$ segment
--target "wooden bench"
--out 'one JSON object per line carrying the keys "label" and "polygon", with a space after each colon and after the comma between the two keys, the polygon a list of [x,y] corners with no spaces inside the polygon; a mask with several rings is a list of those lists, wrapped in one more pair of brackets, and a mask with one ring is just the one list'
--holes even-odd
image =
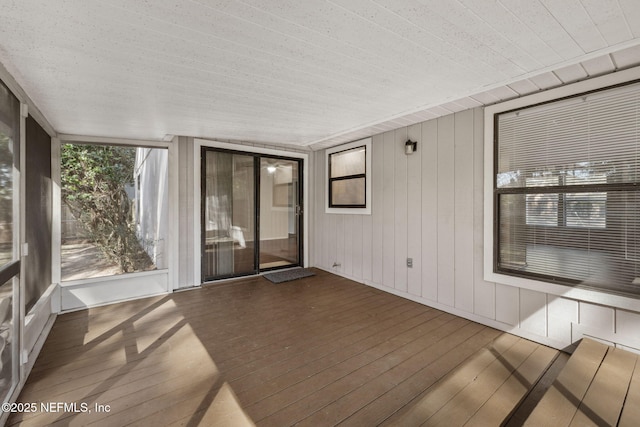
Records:
{"label": "wooden bench", "polygon": [[563,369],[527,419],[525,426],[552,426],[556,427],[567,426],[640,426],[640,363],[637,362],[639,355],[584,338]]}
{"label": "wooden bench", "polygon": [[527,395],[558,355],[558,351],[512,335],[504,333],[486,347],[469,358],[455,370],[436,383],[397,414],[382,425],[407,426],[419,425],[426,426],[498,426]]}

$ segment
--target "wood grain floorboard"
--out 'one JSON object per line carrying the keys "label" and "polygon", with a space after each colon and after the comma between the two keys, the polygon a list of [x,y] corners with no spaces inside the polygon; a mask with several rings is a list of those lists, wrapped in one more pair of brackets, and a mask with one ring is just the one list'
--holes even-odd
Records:
{"label": "wood grain floorboard", "polygon": [[[161,425],[296,425],[375,425],[407,418],[430,390],[481,352],[519,339],[475,323],[317,269],[316,276],[276,285],[260,277],[246,278],[177,293],[59,315],[18,401],[84,403],[92,409],[91,413],[47,412],[12,414],[6,425],[36,426],[51,425]],[[109,405],[110,411],[94,411],[95,404]],[[541,351],[533,345],[531,357]],[[502,378],[502,385],[516,381]],[[527,356],[520,365],[527,367]],[[500,386],[488,398],[500,392]]]}
{"label": "wood grain floorboard", "polygon": [[235,369],[229,370],[229,378],[238,393],[254,389],[267,381],[273,380],[302,367],[319,362],[323,358],[335,357],[346,349],[364,345],[363,341],[392,330],[400,322],[412,322],[421,320],[418,316],[431,316],[422,310],[414,309],[408,310],[405,305],[389,308],[388,306],[379,309],[380,316],[375,324],[362,320],[347,327],[338,329],[335,333],[318,340],[306,347],[289,353],[288,357],[282,357],[270,364],[261,363],[259,368],[250,373],[242,376],[236,375]]}
{"label": "wood grain floorboard", "polygon": [[[349,426],[378,425],[409,409],[411,404],[415,403],[421,395],[435,383],[458,366],[465,360],[499,336],[500,332],[488,327],[458,345],[449,350],[437,355],[438,357],[430,363],[424,363],[419,370],[350,416],[342,424]],[[393,412],[388,408],[397,408]]]}
{"label": "wood grain floorboard", "polygon": [[[287,420],[301,420],[330,403],[343,397],[351,391],[360,387],[370,380],[384,373],[392,367],[401,363],[411,356],[427,346],[430,340],[437,342],[452,335],[459,336],[469,323],[462,319],[454,319],[419,337],[422,331],[416,331],[415,335],[408,335],[401,340],[385,342],[364,353],[359,357],[350,359],[339,369],[332,369],[328,374],[331,381],[326,384],[312,380],[312,384],[319,386],[310,388],[317,390],[291,405],[263,419],[266,425],[280,425]],[[262,421],[261,417],[256,414],[255,420]],[[252,414],[252,406],[246,409]],[[480,327],[473,323],[472,326]]]}

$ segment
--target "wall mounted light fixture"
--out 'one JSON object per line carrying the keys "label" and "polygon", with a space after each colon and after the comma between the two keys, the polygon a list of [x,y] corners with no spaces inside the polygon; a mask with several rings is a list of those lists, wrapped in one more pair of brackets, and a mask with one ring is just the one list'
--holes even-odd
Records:
{"label": "wall mounted light fixture", "polygon": [[411,141],[409,138],[405,143],[405,153],[406,155],[410,155],[411,154],[417,150],[417,141]]}

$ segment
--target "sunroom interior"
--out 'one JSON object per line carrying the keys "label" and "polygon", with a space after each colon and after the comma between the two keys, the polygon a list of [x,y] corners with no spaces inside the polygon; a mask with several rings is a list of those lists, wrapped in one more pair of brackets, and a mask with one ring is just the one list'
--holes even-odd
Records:
{"label": "sunroom interior", "polygon": [[[282,329],[313,313],[314,305],[294,306],[305,298],[316,298],[328,317],[313,314],[313,322],[334,322],[330,305],[344,304],[359,291],[379,299],[381,308],[410,303],[474,325],[494,342],[533,342],[532,354],[545,354],[543,347],[570,353],[585,338],[631,353],[640,353],[640,74],[640,5],[632,1],[427,2],[402,0],[283,2],[67,2],[4,2],[0,6],[0,284],[1,399],[8,404],[38,399],[36,416],[2,410],[2,423],[33,425],[71,419],[45,417],[41,401],[25,384],[46,374],[36,368],[61,335],[98,348],[151,313],[191,327],[197,340],[188,342],[205,375],[218,369],[208,339],[231,339],[231,333],[187,320],[189,311],[218,310],[226,316],[246,316],[258,335],[241,337],[250,341],[267,333],[268,317],[255,317],[235,306],[234,297],[265,310],[281,310]],[[298,397],[270,413],[256,402],[243,413],[244,400],[253,395],[230,382],[215,386],[221,401],[237,401],[238,412],[220,410],[208,387],[195,407],[172,422],[209,424],[209,409],[218,420],[269,425],[357,423],[359,407],[342,413],[330,404],[288,418],[283,415]],[[427,421],[413,406],[427,391],[427,386],[370,422],[422,424]],[[277,298],[260,287],[263,274],[309,268],[317,277],[276,287]],[[630,363],[626,393],[640,395],[640,363]],[[161,409],[128,421],[164,423]],[[109,187],[111,176],[121,176],[121,186]],[[179,364],[181,358],[167,351],[167,360]],[[115,247],[133,247],[124,257]],[[345,416],[327,417],[330,407]],[[82,424],[82,414],[72,413],[73,420]],[[71,332],[55,331],[64,324]]]}

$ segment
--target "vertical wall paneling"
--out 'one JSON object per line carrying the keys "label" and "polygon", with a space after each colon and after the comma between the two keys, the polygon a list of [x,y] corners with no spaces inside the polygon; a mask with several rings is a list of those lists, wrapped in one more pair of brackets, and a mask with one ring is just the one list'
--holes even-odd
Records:
{"label": "vertical wall paneling", "polygon": [[374,213],[372,208],[372,215],[368,215],[364,215],[362,219],[362,269],[362,277],[363,281],[367,282],[372,280],[372,258],[373,246],[373,223],[372,216]]}
{"label": "vertical wall paneling", "polygon": [[[181,263],[180,242],[181,239],[180,230],[182,226],[182,210],[189,212],[194,207],[193,200],[189,200],[192,204],[186,206],[179,204],[181,183],[180,170],[180,155],[179,138],[174,136],[171,140],[167,148],[166,160],[167,170],[166,180],[168,196],[168,205],[166,209],[167,228],[166,233],[166,237],[169,250],[167,252],[166,264],[169,270],[168,272],[167,291],[170,292],[180,288],[183,284],[180,280],[180,267]],[[191,226],[189,230],[191,238],[185,236],[185,240],[188,242],[192,239],[194,230]],[[189,169],[190,175],[190,180],[193,184],[194,175],[193,177],[194,169]],[[189,159],[193,162],[193,155],[188,155]],[[193,212],[186,217],[193,218]],[[187,245],[193,250],[193,244]],[[193,186],[190,191],[193,192]]]}
{"label": "vertical wall paneling", "polygon": [[495,292],[496,320],[503,323],[513,326],[517,326],[519,321],[519,288],[498,284],[496,284]]}
{"label": "vertical wall paneling", "polygon": [[546,308],[547,301],[546,294],[539,292],[524,289],[520,289],[520,310],[519,314],[520,318],[520,327],[526,331],[541,336],[546,336],[547,331],[546,324],[547,317]]}
{"label": "vertical wall paneling", "polygon": [[474,249],[473,240],[474,234],[473,211],[473,182],[474,177],[473,173],[474,133],[473,124],[474,118],[472,109],[461,112],[455,113],[455,123],[454,162],[455,166],[454,191],[455,212],[454,225],[454,232],[455,268],[454,273],[455,307],[468,312],[473,312],[474,293],[473,282]]}
{"label": "vertical wall paneling", "polygon": [[345,266],[346,264],[345,260],[344,233],[344,215],[338,214],[332,214],[331,216],[335,217],[335,221],[333,230],[334,240],[336,244],[334,253],[337,263],[341,265],[336,267],[338,272],[344,273]]}
{"label": "vertical wall paneling", "polygon": [[354,251],[359,250],[353,239],[353,224],[355,215],[341,215],[343,221],[342,232],[343,261],[343,273],[352,278],[353,272],[353,265]]}
{"label": "vertical wall paneling", "polygon": [[325,153],[323,150],[321,155],[316,156],[316,177],[320,177],[316,181],[317,200],[319,204],[315,206],[316,213],[316,219],[318,223],[316,227],[316,232],[317,240],[314,242],[317,248],[316,252],[321,262],[319,265],[325,268],[330,268],[330,264],[327,256],[329,240],[324,234],[328,232],[327,221],[328,223],[328,216],[324,212],[326,200],[324,181],[326,179],[325,170]]}
{"label": "vertical wall paneling", "polygon": [[484,223],[484,202],[483,198],[484,190],[484,149],[483,145],[484,125],[483,109],[474,109],[474,139],[473,162],[474,175],[473,192],[473,210],[474,214],[473,235],[474,257],[473,271],[474,287],[474,313],[490,319],[495,319],[495,284],[484,281],[484,235],[483,231]]}
{"label": "vertical wall paneling", "polygon": [[407,198],[407,156],[404,152],[404,145],[407,139],[407,128],[401,128],[394,132],[395,140],[393,144],[393,148],[395,160],[394,197],[395,219],[394,223],[395,227],[394,235],[395,239],[395,248],[394,252],[395,262],[395,273],[394,286],[397,290],[407,292],[407,273],[408,268],[406,264],[407,252],[408,205]]}
{"label": "vertical wall paneling", "polygon": [[383,246],[384,197],[383,192],[384,173],[383,169],[384,149],[384,135],[377,135],[372,138],[372,182],[373,186],[372,191],[372,213],[371,217],[372,225],[372,247],[371,245],[372,256],[371,260],[372,270],[371,278],[372,282],[378,285],[382,284],[383,280]]}
{"label": "vertical wall paneling", "polygon": [[[484,132],[484,111],[480,108],[475,108],[372,136],[371,195],[371,215],[325,214],[324,207],[326,170],[324,153],[318,151],[313,159],[314,165],[314,234],[312,242],[316,266],[332,271],[418,301],[559,348],[565,348],[584,335],[592,336],[625,348],[640,349],[637,331],[640,324],[640,313],[577,300],[575,296],[556,296],[533,290],[484,281],[484,187],[485,183]],[[410,156],[404,154],[404,143],[407,138],[418,141],[418,151]],[[413,268],[406,267],[406,258],[413,258]],[[334,262],[341,263],[340,267],[332,268]]]}
{"label": "vertical wall paneling", "polygon": [[407,289],[410,294],[421,297],[422,289],[421,277],[422,273],[422,194],[421,190],[422,180],[421,155],[424,150],[420,124],[409,126],[407,134],[407,138],[418,143],[418,151],[407,157],[407,257],[412,258],[413,262],[413,267],[407,269]]}
{"label": "vertical wall paneling", "polygon": [[383,285],[394,288],[395,272],[395,197],[394,193],[395,189],[394,181],[395,175],[395,149],[394,151],[395,136],[393,131],[384,133],[383,178],[383,199],[382,203],[383,217],[383,257],[382,261],[383,265]]}
{"label": "vertical wall paneling", "polygon": [[351,276],[361,280],[363,276],[362,270],[363,260],[363,217],[368,217],[371,215],[350,215],[351,219],[351,236],[353,252],[351,263],[352,263],[352,269]]}
{"label": "vertical wall paneling", "polygon": [[438,301],[438,171],[439,167],[438,158],[438,120],[431,120],[423,123],[421,127],[422,141],[420,153],[422,166],[422,222],[421,226],[422,232],[422,296],[433,301]]}
{"label": "vertical wall paneling", "polygon": [[313,175],[315,179],[311,182],[314,187],[314,200],[315,206],[312,226],[314,227],[314,234],[311,238],[311,242],[315,242],[313,253],[315,260],[315,265],[324,267],[328,267],[325,257],[324,247],[326,244],[326,239],[322,238],[322,234],[325,229],[324,225],[325,217],[322,213],[324,209],[325,181],[325,170],[324,172],[325,151],[314,153],[313,160],[314,164]]}
{"label": "vertical wall paneling", "polygon": [[325,236],[325,256],[327,267],[334,271],[339,271],[338,269],[333,267],[334,263],[338,262],[336,250],[337,249],[336,230],[336,219],[337,215],[333,214],[326,214],[325,217],[325,228],[323,232]]}
{"label": "vertical wall paneling", "polygon": [[[318,156],[319,158],[317,163],[320,171],[320,176],[322,177],[321,182],[318,187],[316,187],[319,194],[317,199],[321,202],[319,212],[321,212],[319,216],[322,216],[317,234],[319,236],[325,235],[330,230],[328,226],[328,215],[324,214],[325,205],[327,202],[325,188],[326,173],[327,173],[325,164],[326,160],[325,155],[321,156]],[[329,243],[327,238],[323,238],[322,252],[321,256],[323,261],[323,265],[330,269],[333,261],[328,257],[329,251]]]}
{"label": "vertical wall paneling", "polygon": [[[309,181],[308,176],[315,176],[315,153],[310,152],[306,167],[309,174],[305,180],[307,187],[303,197],[310,202],[310,206],[315,206],[316,198],[315,184],[314,180]],[[307,227],[306,232],[303,237],[307,242],[313,242],[315,238],[315,224],[316,214],[313,208],[311,208],[306,212],[307,218]],[[314,264],[316,248],[312,245],[307,245],[304,249],[304,257],[308,260],[307,263],[302,265],[304,268]]]}
{"label": "vertical wall paneling", "polygon": [[577,301],[555,296],[549,295],[547,299],[548,330],[546,335],[550,338],[566,346],[571,345],[571,323],[578,323],[578,303]]}
{"label": "vertical wall paneling", "polygon": [[616,310],[616,325],[615,332],[621,336],[634,340],[640,344],[640,335],[638,332],[638,326],[640,323],[640,313],[632,312],[624,310]]}
{"label": "vertical wall paneling", "polygon": [[317,164],[321,182],[317,183],[316,190],[318,193],[317,198],[320,204],[318,205],[316,218],[320,217],[322,218],[319,222],[316,235],[319,239],[323,235],[320,256],[324,267],[331,268],[331,261],[328,256],[329,251],[328,247],[330,244],[327,234],[329,229],[328,224],[328,219],[329,215],[326,215],[324,211],[327,202],[326,197],[326,190],[325,186],[326,174],[326,158],[323,150],[322,154],[317,156]]}
{"label": "vertical wall paneling", "polygon": [[615,311],[613,308],[595,304],[584,302],[580,302],[579,307],[579,324],[582,326],[589,328],[589,327],[596,328],[600,330],[606,330],[612,332],[615,330]]}
{"label": "vertical wall paneling", "polygon": [[366,201],[371,207],[371,215],[363,215],[360,222],[360,243],[361,247],[360,268],[361,280],[369,283],[372,279],[372,241],[373,237],[372,220],[372,216],[375,212],[374,199],[373,201],[375,189],[374,186],[375,175],[374,160],[376,148],[372,138],[371,151],[371,170],[367,171],[370,175],[369,185],[372,185],[371,199]]}
{"label": "vertical wall paneling", "polygon": [[454,245],[455,209],[454,198],[455,184],[454,143],[455,137],[454,114],[438,118],[438,189],[437,193],[438,207],[437,228],[438,236],[437,240],[438,250],[438,302],[450,306],[454,306],[455,291],[454,282],[455,249]]}
{"label": "vertical wall paneling", "polygon": [[183,137],[178,137],[177,145],[178,147],[178,183],[179,189],[178,194],[179,206],[181,207],[178,212],[179,231],[178,282],[175,288],[196,286],[200,284],[200,277],[193,265],[196,254],[194,250],[194,218],[195,191],[194,176],[193,172],[195,167],[193,154],[194,150],[194,142],[193,138]]}

